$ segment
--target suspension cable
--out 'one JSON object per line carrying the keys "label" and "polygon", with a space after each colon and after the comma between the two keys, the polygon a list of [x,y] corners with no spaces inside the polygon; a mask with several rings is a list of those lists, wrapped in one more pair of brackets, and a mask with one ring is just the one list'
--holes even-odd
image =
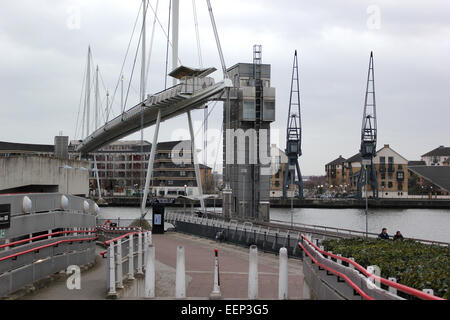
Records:
{"label": "suspension cable", "polygon": [[165,71],[165,84],[164,88],[167,89],[167,82],[168,64],[168,60],[169,42],[170,42],[169,37],[170,32],[171,14],[171,5],[172,1],[170,0],[169,1],[169,9],[168,28],[168,32],[167,39],[166,52]]}
{"label": "suspension cable", "polygon": [[141,2],[136,18],[133,28],[132,32],[125,55],[122,65],[120,73],[119,78],[115,87],[114,92],[112,98],[110,102],[110,106],[106,106],[107,111],[109,107],[112,112],[112,106],[114,102],[117,91],[117,90],[119,86],[125,65],[126,60],[128,56],[129,50],[131,46],[132,41],[139,18],[142,6]]}
{"label": "suspension cable", "polygon": [[199,65],[201,69],[203,67],[203,63],[201,51],[200,39],[199,32],[197,15],[196,4],[195,0],[192,0],[193,11],[195,30],[196,33],[197,47],[199,61]]}
{"label": "suspension cable", "polygon": [[87,60],[86,63],[83,69],[84,69],[84,71],[82,83],[82,90],[81,90],[79,103],[77,119],[75,129],[75,135],[73,136],[77,137],[78,132],[79,120],[80,113],[83,97],[85,82],[86,78]]}
{"label": "suspension cable", "polygon": [[[157,0],[156,5],[156,10],[154,10],[152,9],[154,13],[154,18],[152,27],[152,31],[149,49],[147,61],[147,68],[146,72],[145,81],[146,85],[148,85],[148,77],[150,68],[150,64],[152,53],[153,46],[154,40],[155,27],[157,19],[157,13],[159,5],[159,0]],[[151,4],[149,1],[148,5],[151,6]]]}

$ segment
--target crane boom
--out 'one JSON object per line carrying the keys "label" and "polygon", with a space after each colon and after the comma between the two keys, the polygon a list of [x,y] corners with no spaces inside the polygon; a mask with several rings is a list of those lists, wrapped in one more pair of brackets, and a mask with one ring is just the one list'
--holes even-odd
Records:
{"label": "crane boom", "polygon": [[[303,186],[302,177],[299,164],[297,159],[302,155],[301,146],[301,136],[302,132],[301,127],[300,100],[299,78],[298,71],[298,67],[297,50],[295,50],[292,74],[289,108],[287,121],[286,144],[286,148],[285,152],[288,158],[288,162],[286,166],[283,178],[283,197],[286,198],[288,185],[288,178],[290,178],[290,185],[296,184],[299,190],[298,197],[303,199]],[[295,183],[295,173],[297,170],[298,180]]]}
{"label": "crane boom", "polygon": [[375,96],[374,74],[373,53],[371,51],[370,56],[364,107],[362,123],[360,154],[362,159],[361,162],[361,168],[358,180],[358,197],[362,199],[362,188],[365,184],[366,188],[370,185],[372,188],[374,198],[378,198],[378,184],[375,166],[373,163],[373,159],[376,154],[377,132],[376,107]]}

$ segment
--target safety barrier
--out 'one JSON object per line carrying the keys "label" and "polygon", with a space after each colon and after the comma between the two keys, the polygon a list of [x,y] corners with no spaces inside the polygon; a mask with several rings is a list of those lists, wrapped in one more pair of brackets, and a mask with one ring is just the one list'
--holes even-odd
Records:
{"label": "safety barrier", "polygon": [[0,252],[0,297],[5,297],[23,288],[62,270],[65,270],[68,266],[73,265],[82,266],[93,262],[95,257],[95,241],[97,237],[94,230],[70,230],[50,233],[25,239],[2,245],[1,244],[0,248],[10,248]]}
{"label": "safety barrier", "polygon": [[91,200],[79,197],[57,193],[30,193],[26,194],[18,194],[0,195],[0,293],[0,297],[5,297],[27,286],[31,286],[38,281],[48,277],[55,273],[65,270],[72,265],[80,266],[92,264],[95,260],[95,242],[96,238],[95,217],[99,210],[98,206]]}
{"label": "safety barrier", "polygon": [[[356,230],[326,226],[306,224],[302,223],[294,222],[292,225],[294,228],[304,230],[303,232],[312,233],[317,236],[321,236],[322,239],[327,238],[349,238],[358,237],[362,238],[367,236],[370,238],[378,238],[378,233],[374,233]],[[450,243],[441,241],[421,239],[415,238],[406,238],[405,236],[405,240],[412,240],[426,244],[444,246],[449,246]],[[284,225],[287,227],[291,225],[291,223],[286,221],[271,219],[271,224]]]}
{"label": "safety barrier", "polygon": [[[113,228],[97,227],[104,245],[108,248],[107,251],[102,253],[103,257],[107,258],[106,270],[107,292],[108,297],[113,298],[118,298],[118,289],[124,289],[126,281],[130,281],[135,280],[135,276],[145,277],[147,258],[151,253],[149,248],[152,246],[152,241],[151,232],[142,230],[139,228]],[[149,291],[151,289],[146,289],[145,292]],[[117,236],[118,232],[122,235]],[[115,236],[110,236],[115,233]]]}
{"label": "safety barrier", "polygon": [[[374,267],[370,265],[367,269],[355,262],[353,258],[348,258],[325,251],[314,243],[311,238],[301,234],[302,241],[298,243],[310,260],[304,258],[304,268],[305,276],[308,280],[313,291],[319,299],[327,297],[340,297],[346,299],[358,299],[358,296],[368,300],[382,299],[383,300],[398,300],[402,298],[397,295],[397,290],[402,292],[412,297],[427,300],[443,300],[443,299],[422,291],[397,283],[394,278],[386,279],[374,274]],[[348,287],[350,287],[354,290],[351,294],[342,283],[342,278]],[[337,282],[329,279],[329,275],[337,276]],[[323,287],[334,288],[334,292],[326,291]],[[382,289],[380,283],[388,288],[388,291]],[[430,291],[426,289],[423,291]]]}
{"label": "safety barrier", "polygon": [[246,247],[252,245],[256,245],[261,251],[268,252],[279,253],[280,248],[286,248],[288,256],[302,259],[302,254],[297,244],[301,237],[301,233],[288,230],[273,229],[269,227],[254,224],[250,222],[240,222],[236,220],[225,221],[221,219],[204,217],[198,217],[194,215],[172,212],[165,212],[165,221],[174,224],[177,231],[202,237],[235,244]]}

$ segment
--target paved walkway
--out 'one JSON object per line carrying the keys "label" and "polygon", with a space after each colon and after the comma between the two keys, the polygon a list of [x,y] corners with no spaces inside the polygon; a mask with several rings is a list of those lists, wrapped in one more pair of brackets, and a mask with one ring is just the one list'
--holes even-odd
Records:
{"label": "paved walkway", "polygon": [[96,253],[96,264],[88,270],[81,272],[81,290],[68,290],[66,283],[66,277],[62,277],[62,278],[53,282],[47,287],[39,289],[21,298],[23,300],[97,300],[106,298],[106,259],[101,258],[100,253],[106,249],[97,246]]}
{"label": "paved walkway", "polygon": [[[221,291],[223,298],[236,299],[246,299],[248,295],[248,285],[249,249],[228,244],[220,243],[202,238],[178,233],[167,233],[163,235],[153,235],[153,242],[156,248],[155,254],[158,261],[173,268],[176,268],[176,248],[179,244],[185,247],[185,259],[187,279],[186,293],[188,297],[209,297],[213,287],[214,248],[218,248],[219,255]],[[270,253],[258,252],[259,287],[259,299],[278,299],[278,267],[279,261],[278,256]],[[303,276],[302,261],[295,259],[289,259],[288,265],[289,275],[289,299],[301,299],[303,294]]]}
{"label": "paved walkway", "polygon": [[[186,283],[187,298],[208,298],[213,287],[214,248],[218,248],[219,255],[221,291],[223,299],[246,299],[248,295],[248,285],[249,249],[228,244],[221,243],[197,237],[174,232],[168,232],[163,235],[153,235],[153,243],[156,249],[156,297],[164,299],[174,298],[175,294],[175,275],[177,246],[184,246],[185,250],[186,278]],[[54,282],[48,286],[24,297],[21,299],[44,300],[60,299],[65,300],[97,300],[106,298],[106,259],[102,259],[99,255],[103,248],[98,247],[96,256],[97,262],[95,267],[81,273],[81,290],[68,290],[66,284],[66,280],[62,279]],[[258,252],[259,286],[259,299],[278,299],[278,256],[268,253]],[[289,299],[301,299],[303,291],[303,276],[302,261],[295,259],[289,259],[288,263],[289,273]]]}

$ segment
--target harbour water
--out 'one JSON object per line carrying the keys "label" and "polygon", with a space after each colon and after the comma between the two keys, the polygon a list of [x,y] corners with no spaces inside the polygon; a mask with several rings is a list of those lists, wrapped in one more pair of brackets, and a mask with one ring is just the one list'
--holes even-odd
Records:
{"label": "harbour water", "polygon": [[[380,233],[382,228],[386,227],[390,235],[394,235],[397,230],[400,230],[405,237],[439,241],[450,242],[450,209],[369,209],[368,214],[368,226],[369,232]],[[292,214],[294,223],[300,223],[364,231],[366,220],[364,209],[338,209],[294,208]],[[99,218],[104,219],[137,219],[140,215],[140,208],[134,207],[103,207],[100,211]],[[291,219],[291,209],[287,208],[271,208],[270,213],[271,219],[285,221],[290,223]],[[149,212],[145,218],[151,219],[151,208],[147,208]],[[178,208],[168,208],[165,210],[183,210]],[[215,208],[216,212],[220,212],[222,208]],[[213,208],[208,208],[209,211],[213,211]]]}

